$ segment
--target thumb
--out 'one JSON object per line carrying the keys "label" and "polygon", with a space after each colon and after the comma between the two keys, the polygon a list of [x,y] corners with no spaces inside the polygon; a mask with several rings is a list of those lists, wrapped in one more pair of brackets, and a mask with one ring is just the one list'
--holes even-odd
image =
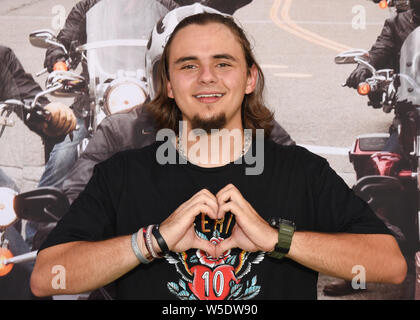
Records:
{"label": "thumb", "polygon": [[208,255],[213,257],[217,257],[216,252],[216,245],[215,245],[209,241],[202,239],[197,237],[197,238],[194,242],[193,246],[192,247],[197,249],[205,251]]}
{"label": "thumb", "polygon": [[213,257],[219,257],[223,255],[223,253],[231,249],[235,248],[239,247],[238,246],[235,240],[231,237],[222,241],[216,246],[215,247],[215,256]]}

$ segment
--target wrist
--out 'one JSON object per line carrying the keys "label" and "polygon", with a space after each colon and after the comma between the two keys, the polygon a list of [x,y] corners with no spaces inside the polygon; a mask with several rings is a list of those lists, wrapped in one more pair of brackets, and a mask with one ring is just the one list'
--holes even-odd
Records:
{"label": "wrist", "polygon": [[278,229],[274,227],[271,227],[271,230],[269,238],[269,251],[266,252],[268,253],[273,252],[278,241]]}
{"label": "wrist", "polygon": [[162,251],[154,235],[152,233],[152,245],[154,249],[154,250],[159,256],[162,252]]}
{"label": "wrist", "polygon": [[143,236],[146,248],[153,258],[162,258],[163,256],[160,249],[161,249],[158,243],[158,241],[153,234],[153,229],[157,226],[155,225],[150,225],[145,229],[143,229]]}
{"label": "wrist", "polygon": [[141,254],[150,262],[154,260],[154,259],[151,254],[148,250],[144,241],[143,232],[143,228],[140,228],[138,232],[137,233],[137,243],[138,243]]}
{"label": "wrist", "polygon": [[281,219],[275,219],[270,221],[271,226],[275,227],[278,231],[277,236],[277,241],[272,251],[267,254],[272,257],[277,259],[281,259],[288,255],[291,245],[292,241],[295,231],[295,224],[289,220]]}

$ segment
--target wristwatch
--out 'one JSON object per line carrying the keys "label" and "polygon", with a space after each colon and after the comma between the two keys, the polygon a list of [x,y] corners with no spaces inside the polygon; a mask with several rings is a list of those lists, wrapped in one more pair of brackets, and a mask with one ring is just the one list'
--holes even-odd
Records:
{"label": "wristwatch", "polygon": [[282,259],[289,251],[293,235],[295,231],[295,223],[291,221],[285,219],[277,218],[272,218],[269,222],[271,226],[277,228],[279,232],[278,233],[278,243],[275,245],[274,250],[268,253],[268,256],[278,259]]}

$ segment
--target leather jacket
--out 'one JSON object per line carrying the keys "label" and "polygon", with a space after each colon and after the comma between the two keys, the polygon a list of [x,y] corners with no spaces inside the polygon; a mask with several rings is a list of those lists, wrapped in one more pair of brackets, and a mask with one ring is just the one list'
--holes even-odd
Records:
{"label": "leather jacket", "polygon": [[386,20],[381,33],[372,47],[369,52],[369,61],[376,69],[389,68],[399,71],[399,66],[400,50],[404,41],[410,33],[420,25],[420,18],[412,9],[407,11],[399,13],[393,17]]}
{"label": "leather jacket", "polygon": [[[41,87],[37,84],[30,73],[26,73],[22,65],[14,53],[10,48],[0,45],[0,102],[8,99],[29,100],[33,99],[35,95],[42,91]],[[43,104],[47,104],[49,100],[43,96],[39,101]]]}
{"label": "leather jacket", "polygon": [[[83,191],[92,175],[93,169],[96,164],[105,160],[118,152],[131,149],[142,148],[155,142],[156,132],[154,125],[154,121],[149,113],[140,105],[129,112],[110,115],[102,121],[86,149],[76,163],[63,184],[63,190],[71,203],[76,199],[81,191]],[[287,132],[275,121],[270,139],[278,143],[284,145],[294,145],[295,143]]]}
{"label": "leather jacket", "polygon": [[[0,101],[4,101],[10,99],[15,99],[23,101],[32,101],[38,93],[42,91],[41,87],[39,85],[33,78],[31,74],[27,73],[14,53],[10,48],[0,45]],[[21,113],[16,114],[23,120],[28,127],[30,129],[39,135],[44,139],[48,139],[46,135],[32,123]],[[40,105],[47,105],[50,101],[45,97],[41,97],[38,101]]]}

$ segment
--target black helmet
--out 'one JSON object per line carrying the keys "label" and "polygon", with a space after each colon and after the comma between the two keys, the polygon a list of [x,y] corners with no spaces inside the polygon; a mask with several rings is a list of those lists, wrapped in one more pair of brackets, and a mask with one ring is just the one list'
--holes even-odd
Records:
{"label": "black helmet", "polygon": [[416,14],[420,15],[420,0],[410,0],[410,4],[411,8],[415,11]]}
{"label": "black helmet", "polygon": [[409,8],[410,10],[410,0],[394,0],[394,4],[396,8],[397,12],[403,12],[408,10]]}

